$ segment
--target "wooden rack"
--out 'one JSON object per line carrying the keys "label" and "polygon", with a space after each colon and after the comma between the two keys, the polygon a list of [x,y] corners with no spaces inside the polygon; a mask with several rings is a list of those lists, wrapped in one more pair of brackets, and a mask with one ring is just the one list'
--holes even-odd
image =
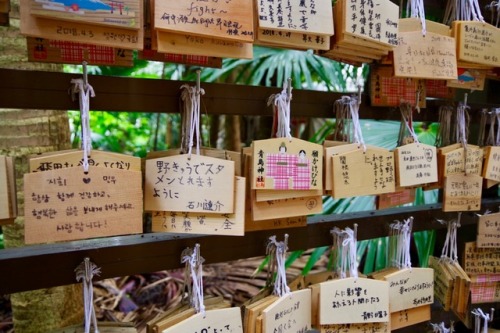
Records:
{"label": "wooden rack", "polygon": [[[310,216],[306,227],[252,232],[240,237],[208,236],[183,236],[161,233],[148,233],[137,235],[102,238],[53,244],[27,246],[0,251],[0,294],[4,294],[75,283],[74,268],[87,256],[102,269],[100,279],[155,271],[180,267],[180,254],[186,248],[200,242],[207,263],[220,262],[263,255],[268,237],[274,234],[290,234],[290,250],[331,245],[329,231],[333,226],[346,227],[357,223],[359,227],[358,239],[368,239],[387,235],[389,223],[396,219],[415,217],[414,231],[443,228],[435,219],[449,219],[457,215],[450,213],[443,213],[440,204],[423,206],[399,208],[358,213]],[[158,112],[178,112],[179,88],[183,82],[161,80],[92,76],[88,79],[98,95],[91,102],[92,110]],[[72,101],[68,93],[71,78],[80,77],[76,74],[71,74],[0,69],[0,108],[78,109],[77,102]],[[269,115],[270,111],[266,106],[267,97],[279,89],[203,83],[206,94],[203,99],[209,114]],[[332,105],[342,94],[338,93],[294,90],[292,114],[299,117],[332,117]],[[476,92],[468,97],[475,110],[500,104],[500,94],[500,84],[496,81],[490,81],[485,93]],[[366,94],[360,111],[363,118],[399,120],[399,112],[385,108],[370,107]],[[462,218],[461,241],[471,240],[474,234],[476,215],[468,212]],[[414,120],[437,121],[437,108],[444,101],[428,100],[428,109],[416,116]],[[497,193],[489,193],[486,190],[481,210],[497,210],[500,204]]]}

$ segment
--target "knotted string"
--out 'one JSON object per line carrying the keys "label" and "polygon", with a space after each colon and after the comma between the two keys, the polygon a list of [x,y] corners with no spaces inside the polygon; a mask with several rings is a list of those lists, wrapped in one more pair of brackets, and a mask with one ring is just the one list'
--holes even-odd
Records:
{"label": "knotted string", "polygon": [[433,328],[433,332],[436,333],[451,333],[452,331],[452,325],[450,328],[446,328],[444,322],[442,322],[439,324],[430,323],[431,327]]}
{"label": "knotted string", "polygon": [[83,288],[84,308],[84,333],[89,333],[91,325],[94,327],[94,332],[99,333],[98,329],[95,311],[93,301],[93,285],[92,280],[94,275],[100,275],[100,268],[91,262],[89,258],[85,258],[83,262],[75,269],[77,281],[82,281]]}
{"label": "knotted string", "polygon": [[181,98],[184,106],[183,115],[189,118],[189,123],[184,123],[185,126],[182,134],[189,139],[182,139],[183,142],[187,143],[187,152],[190,158],[191,156],[194,143],[194,138],[196,135],[196,154],[200,155],[200,144],[201,140],[200,131],[200,96],[205,94],[204,89],[191,86],[185,84],[181,86]]}
{"label": "knotted string", "polygon": [[194,308],[196,313],[200,313],[205,317],[205,310],[203,290],[203,278],[202,265],[204,261],[200,254],[200,245],[196,244],[194,249],[192,251],[188,250],[183,252],[181,259],[181,263],[185,264],[186,266],[192,281],[192,292],[190,304]]}
{"label": "knotted string", "polygon": [[408,132],[413,139],[415,143],[419,143],[418,137],[415,132],[413,128],[412,107],[409,103],[405,102],[402,102],[399,107],[402,118],[402,120],[405,125]]}
{"label": "knotted string", "polygon": [[91,138],[91,134],[89,117],[90,103],[90,97],[95,97],[95,93],[93,88],[88,82],[85,86],[83,79],[72,79],[71,82],[73,85],[72,90],[72,94],[78,94],[79,98],[79,104],[81,116],[82,136],[83,164],[84,172],[88,172],[89,168],[88,158],[90,155],[92,147]]}
{"label": "knotted string", "polygon": [[457,108],[457,113],[456,134],[457,142],[461,143],[466,151],[467,148],[468,131],[469,119],[468,110],[470,107],[465,103],[460,102]]}
{"label": "knotted string", "polygon": [[481,13],[481,9],[477,0],[448,0],[443,22],[449,26],[453,21],[477,21],[484,22],[484,18]]}
{"label": "knotted string", "polygon": [[275,112],[275,123],[273,126],[273,130],[276,129],[275,138],[286,138],[290,140],[292,138],[291,133],[291,118],[290,103],[292,98],[290,82],[285,81],[281,92],[277,94],[274,94],[269,97],[267,105],[273,105]]}
{"label": "knotted string", "polygon": [[458,262],[457,237],[457,230],[460,226],[461,212],[459,212],[456,220],[452,220],[447,222],[442,220],[436,220],[443,224],[447,223],[447,232],[444,245],[443,246],[442,252],[440,260],[447,261]]}
{"label": "knotted string", "polygon": [[[366,144],[365,144],[362,131],[361,126],[359,114],[359,107],[360,105],[357,98],[355,97],[347,97],[349,98],[348,103],[352,121],[353,126],[353,130],[354,142],[362,146],[364,151],[366,152]],[[344,99],[345,96],[341,97]]]}
{"label": "knotted string", "polygon": [[470,312],[475,315],[475,333],[481,333],[481,327],[480,323],[482,318],[483,320],[483,328],[482,333],[488,333],[488,323],[490,320],[490,314],[486,313],[483,312],[481,308],[477,308]]}
{"label": "knotted string", "polygon": [[356,252],[357,243],[356,236],[354,230],[347,228],[343,230],[336,227],[331,230],[333,238],[333,243],[337,250],[337,272],[340,278],[353,277],[357,279],[358,277],[357,263]]}
{"label": "knotted string", "polygon": [[279,297],[285,296],[290,293],[290,289],[287,284],[285,263],[286,259],[286,253],[288,249],[288,234],[285,234],[283,243],[276,240],[276,236],[271,236],[268,243],[267,248],[267,254],[270,256],[269,263],[271,267],[270,271],[276,271],[276,278],[274,284],[273,294]]}
{"label": "knotted string", "polygon": [[411,237],[411,233],[413,221],[413,217],[410,217],[403,222],[397,221],[390,225],[391,231],[391,235],[393,238],[392,246],[396,248],[389,250],[393,257],[389,259],[392,263],[393,267],[402,268],[411,268],[411,257],[410,253]]}

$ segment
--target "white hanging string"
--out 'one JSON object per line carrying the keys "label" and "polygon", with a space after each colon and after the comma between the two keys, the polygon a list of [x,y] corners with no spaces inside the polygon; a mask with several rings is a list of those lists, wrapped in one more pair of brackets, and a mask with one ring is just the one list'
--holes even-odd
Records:
{"label": "white hanging string", "polygon": [[277,112],[276,137],[279,138],[286,138],[290,140],[292,138],[291,133],[291,118],[290,104],[292,97],[291,91],[292,89],[291,84],[291,80],[289,79],[284,82],[283,87],[281,93],[271,95],[268,100],[268,106],[272,104],[276,107]]}
{"label": "white hanging string", "polygon": [[426,34],[426,27],[425,12],[424,7],[423,0],[408,0],[407,5],[407,15],[410,14],[410,17],[421,19],[420,20],[422,28],[422,35],[425,36]]}
{"label": "white hanging string", "polygon": [[[357,242],[356,235],[356,231],[347,227],[343,230],[335,227],[330,231],[334,238],[334,245],[337,245],[338,265],[337,270],[340,278],[346,278],[347,276],[351,277],[358,278],[357,261],[356,252]],[[355,225],[355,229],[357,228]]]}
{"label": "white hanging string", "polygon": [[348,101],[346,102],[344,98],[350,99],[346,96],[343,96],[342,98],[335,101],[333,108],[336,120],[335,125],[335,129],[333,137],[333,140],[347,142],[351,142],[351,128],[352,124],[351,117],[351,113]]}
{"label": "white hanging string", "polygon": [[413,128],[412,115],[412,107],[409,103],[405,102],[402,102],[399,108],[401,113],[402,119],[410,135],[413,139],[415,143],[419,143],[418,137],[415,132]]}
{"label": "white hanging string", "polygon": [[72,79],[70,84],[73,84],[72,90],[72,94],[78,94],[79,98],[79,104],[81,116],[82,136],[83,164],[84,172],[88,172],[89,168],[88,156],[90,156],[91,151],[92,147],[91,140],[91,134],[89,117],[90,103],[90,97],[95,97],[95,93],[93,88],[89,83],[85,83],[83,79]]}
{"label": "white hanging string", "polygon": [[189,251],[183,252],[183,255],[181,259],[181,263],[184,263],[187,267],[189,269],[192,282],[192,289],[191,306],[195,309],[196,313],[200,313],[205,317],[205,310],[203,290],[203,278],[202,265],[204,261],[200,254],[200,245],[196,244],[193,251]]}
{"label": "white hanging string", "polygon": [[188,144],[187,151],[190,158],[191,156],[195,138],[196,136],[196,154],[199,155],[200,153],[200,145],[201,141],[200,130],[200,105],[201,107],[200,97],[205,94],[204,89],[200,88],[199,83],[199,72],[197,72],[197,86],[190,86],[186,84],[182,85],[180,89],[182,90],[181,95],[181,99],[184,104],[184,115],[189,115],[189,123],[186,127],[187,134],[188,138],[187,143]]}
{"label": "white hanging string", "polygon": [[349,105],[351,116],[353,128],[354,143],[356,143],[362,146],[364,151],[366,151],[366,145],[364,141],[360,120],[359,113],[359,107],[360,105],[356,97],[349,97],[343,96],[342,99],[344,99]]}
{"label": "white hanging string", "polygon": [[460,102],[457,108],[457,115],[456,134],[457,142],[461,142],[465,150],[467,149],[468,127],[468,113],[467,111],[470,107],[466,105],[467,97],[465,97],[464,103]]}
{"label": "white hanging string", "polygon": [[[483,328],[482,333],[488,333],[488,323],[491,319],[490,314],[486,313],[483,312],[481,308],[477,308],[471,311],[471,313],[475,315],[475,333],[481,333],[480,324],[482,318],[483,320]],[[492,313],[493,315],[493,310]]]}
{"label": "white hanging string", "polygon": [[457,220],[452,220],[447,222],[442,220],[437,221],[443,224],[447,223],[447,232],[444,245],[442,250],[441,259],[439,260],[447,260],[455,262],[459,261],[458,260],[457,237],[457,230],[460,226],[461,212],[459,212]]}
{"label": "white hanging string", "polygon": [[288,234],[285,234],[283,243],[276,240],[276,236],[271,236],[268,243],[267,248],[267,252],[270,257],[269,262],[271,266],[276,268],[276,278],[274,284],[273,294],[279,297],[285,296],[290,293],[290,289],[288,286],[286,278],[286,270],[285,265],[288,240]]}
{"label": "white hanging string", "polygon": [[96,316],[93,301],[93,285],[92,280],[95,275],[100,275],[100,268],[91,262],[89,258],[85,258],[83,262],[75,269],[76,273],[76,281],[82,281],[83,288],[84,308],[84,333],[89,333],[91,325],[94,327],[94,332],[99,333],[98,329]]}

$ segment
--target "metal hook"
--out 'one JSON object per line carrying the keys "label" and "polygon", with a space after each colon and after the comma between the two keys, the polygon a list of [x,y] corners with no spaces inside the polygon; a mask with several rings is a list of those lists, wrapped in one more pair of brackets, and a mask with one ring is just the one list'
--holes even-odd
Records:
{"label": "metal hook", "polygon": [[357,242],[358,225],[356,222],[354,225],[353,231],[354,231],[353,235],[354,237],[354,241]]}

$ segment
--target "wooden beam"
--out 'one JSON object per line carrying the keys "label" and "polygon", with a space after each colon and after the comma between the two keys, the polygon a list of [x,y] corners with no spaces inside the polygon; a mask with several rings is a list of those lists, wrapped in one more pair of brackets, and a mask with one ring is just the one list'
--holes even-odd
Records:
{"label": "wooden beam", "polygon": [[[91,99],[91,109],[98,111],[113,111],[167,113],[178,113],[179,109],[180,85],[191,82],[151,79],[145,79],[89,75],[89,81],[96,93],[96,97]],[[78,74],[0,69],[0,108],[73,110],[78,110],[78,102],[72,100],[68,92],[71,86],[70,80],[82,76]],[[209,114],[244,115],[251,116],[271,116],[271,110],[266,104],[269,96],[281,90],[277,88],[228,84],[203,83],[205,94],[202,99],[204,107]],[[333,118],[333,102],[347,93],[341,93],[305,90],[293,90],[292,117],[308,117]],[[365,119],[400,120],[400,113],[396,108],[378,107],[370,106],[368,95],[364,94],[359,116]],[[442,100],[428,100],[428,108],[413,117],[415,121],[438,121],[438,107],[447,102]],[[473,108],[477,110],[494,105],[476,103]]]}
{"label": "wooden beam", "polygon": [[[222,262],[264,255],[268,238],[272,235],[277,235],[281,238],[286,232],[290,235],[289,250],[305,249],[331,245],[330,230],[335,226],[342,228],[358,223],[358,240],[387,236],[388,225],[396,219],[403,219],[411,216],[415,217],[414,231],[445,228],[434,219],[449,219],[457,215],[452,213],[442,213],[440,204],[415,207],[407,207],[365,212],[317,216],[309,217],[307,227],[251,232],[242,237],[206,236],[182,236],[164,233],[148,233],[137,235],[103,238],[52,244],[26,246],[21,248],[5,249],[0,252],[0,266],[2,270],[0,277],[0,294],[12,293],[74,283],[75,279],[74,269],[87,256],[100,267],[102,272],[98,279],[102,279],[150,272],[181,267],[180,254],[187,247],[192,247],[200,242],[202,254],[207,263]],[[475,229],[476,216],[472,213],[464,213],[462,219],[462,228],[470,232]],[[497,209],[500,202],[499,198],[483,200],[483,209]]]}

